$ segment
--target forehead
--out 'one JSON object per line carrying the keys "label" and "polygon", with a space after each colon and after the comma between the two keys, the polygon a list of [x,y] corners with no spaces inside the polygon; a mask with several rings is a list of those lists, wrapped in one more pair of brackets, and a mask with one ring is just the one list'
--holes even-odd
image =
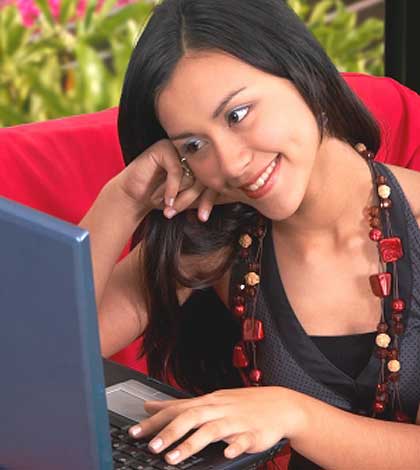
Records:
{"label": "forehead", "polygon": [[159,117],[163,125],[169,115],[179,114],[181,110],[193,109],[199,111],[212,112],[214,108],[226,94],[243,87],[247,87],[255,83],[257,79],[261,80],[267,74],[234,57],[222,52],[204,51],[206,52],[190,52],[184,55],[176,66],[170,79],[157,98],[156,106]]}

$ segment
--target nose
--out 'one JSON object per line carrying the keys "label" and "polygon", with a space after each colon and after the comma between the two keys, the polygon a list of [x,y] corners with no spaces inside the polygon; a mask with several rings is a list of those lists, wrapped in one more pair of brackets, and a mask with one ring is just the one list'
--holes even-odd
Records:
{"label": "nose", "polygon": [[220,174],[225,180],[228,186],[235,188],[243,184],[243,176],[247,171],[247,169],[253,158],[253,153],[240,139],[232,138],[226,139],[225,137],[216,147]]}

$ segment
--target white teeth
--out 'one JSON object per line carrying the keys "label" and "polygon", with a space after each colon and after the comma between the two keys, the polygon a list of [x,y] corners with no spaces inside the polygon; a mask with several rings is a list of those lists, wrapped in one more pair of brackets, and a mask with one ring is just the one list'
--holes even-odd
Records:
{"label": "white teeth", "polygon": [[266,169],[264,172],[258,179],[255,183],[249,186],[245,187],[246,190],[251,191],[255,191],[261,188],[266,182],[270,176],[274,169],[277,163],[277,157]]}

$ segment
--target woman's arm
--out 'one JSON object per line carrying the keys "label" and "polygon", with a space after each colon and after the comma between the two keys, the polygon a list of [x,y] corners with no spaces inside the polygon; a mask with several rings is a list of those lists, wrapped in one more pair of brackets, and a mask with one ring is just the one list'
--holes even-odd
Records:
{"label": "woman's arm", "polygon": [[392,422],[388,422],[356,415],[343,411],[318,400],[299,393],[298,397],[299,407],[302,411],[303,419],[302,424],[296,434],[291,440],[291,445],[295,450],[324,468],[329,469],[352,469],[411,470],[420,469],[420,426]]}
{"label": "woman's arm", "polygon": [[420,469],[420,426],[382,421],[352,414],[290,389],[276,387],[258,387],[230,390],[221,390],[198,398],[160,402],[146,402],[145,409],[153,415],[129,430],[132,436],[141,438],[158,433],[150,443],[151,450],[161,453],[191,430],[197,430],[165,456],[170,464],[176,464],[202,449],[211,442],[223,439],[230,444],[225,450],[226,457],[233,458],[245,452],[252,453],[267,450],[284,437],[289,439],[293,448],[307,458],[326,469],[359,470],[377,469],[384,470],[411,470]]}

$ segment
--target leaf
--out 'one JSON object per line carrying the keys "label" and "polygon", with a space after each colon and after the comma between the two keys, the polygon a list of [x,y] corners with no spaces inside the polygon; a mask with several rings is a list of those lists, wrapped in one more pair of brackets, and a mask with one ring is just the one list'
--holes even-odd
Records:
{"label": "leaf", "polygon": [[52,27],[53,27],[55,22],[53,17],[47,0],[35,0],[36,5],[37,5],[48,24]]}
{"label": "leaf", "polygon": [[335,0],[322,0],[316,4],[311,13],[308,20],[308,24],[309,26],[316,23],[324,21],[327,14],[333,7],[335,3]]}
{"label": "leaf", "polygon": [[60,7],[60,11],[59,20],[60,24],[65,25],[66,25],[71,18],[75,15],[77,6],[78,0],[61,0]]}

